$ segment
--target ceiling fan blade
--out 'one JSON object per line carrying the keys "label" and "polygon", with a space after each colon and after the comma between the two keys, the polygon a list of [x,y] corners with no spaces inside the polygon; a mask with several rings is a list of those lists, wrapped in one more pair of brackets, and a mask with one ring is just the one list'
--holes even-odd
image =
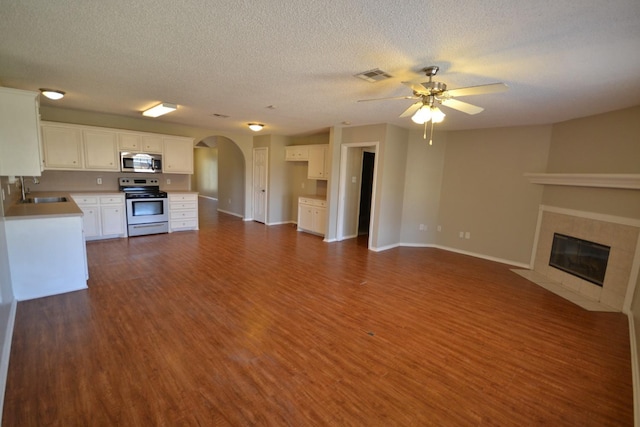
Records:
{"label": "ceiling fan blade", "polygon": [[482,85],[446,90],[446,95],[454,97],[465,96],[485,94],[494,93],[504,92],[509,88],[506,84],[502,83],[496,83],[492,84]]}
{"label": "ceiling fan blade", "polygon": [[414,92],[422,94],[426,94],[428,95],[429,93],[425,87],[420,82],[416,81],[406,81],[408,82],[403,82],[401,83],[411,88]]}
{"label": "ceiling fan blade", "polygon": [[458,110],[471,115],[477,114],[483,111],[485,109],[480,107],[464,102],[454,99],[447,99],[442,101],[442,105],[451,108]]}
{"label": "ceiling fan blade", "polygon": [[412,95],[405,95],[407,96],[387,97],[383,98],[367,99],[359,100],[356,102],[380,101],[383,100],[387,100],[406,99],[420,99]]}
{"label": "ceiling fan blade", "polygon": [[401,118],[411,116],[423,105],[423,104],[422,100],[413,104],[404,111],[399,117]]}

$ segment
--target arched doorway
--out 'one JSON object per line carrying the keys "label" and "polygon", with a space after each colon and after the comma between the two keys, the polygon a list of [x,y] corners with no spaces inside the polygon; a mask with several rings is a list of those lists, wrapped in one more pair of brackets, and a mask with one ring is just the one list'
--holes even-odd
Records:
{"label": "arched doorway", "polygon": [[218,201],[218,211],[226,213],[243,218],[245,210],[245,160],[242,151],[234,141],[224,136],[209,136],[198,142],[194,148],[194,174],[192,178],[192,189],[198,192],[200,196],[210,198]]}

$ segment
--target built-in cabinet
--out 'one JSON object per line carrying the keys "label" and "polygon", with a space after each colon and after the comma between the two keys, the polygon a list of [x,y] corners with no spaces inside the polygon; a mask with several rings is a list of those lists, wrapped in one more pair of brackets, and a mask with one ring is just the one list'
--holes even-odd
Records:
{"label": "built-in cabinet", "polygon": [[163,155],[163,173],[193,174],[193,139],[191,138],[154,134],[88,126],[49,122],[42,122],[42,143],[44,155],[43,163],[44,169],[65,170],[120,171],[119,156],[120,151],[145,152]]}
{"label": "built-in cabinet", "polygon": [[328,166],[328,145],[321,145],[291,146],[285,148],[285,161],[304,161],[308,162],[308,179],[327,180],[329,175]]}
{"label": "built-in cabinet", "polygon": [[86,240],[96,240],[120,237],[126,237],[126,211],[124,195],[119,193],[107,194],[72,194],[72,197],[78,206],[83,212],[83,221],[84,235]]}
{"label": "built-in cabinet", "polygon": [[189,230],[197,230],[199,226],[198,219],[198,197],[197,193],[169,193],[168,196],[169,200],[170,232]]}
{"label": "built-in cabinet", "polygon": [[312,197],[300,197],[298,200],[298,222],[297,227],[299,231],[304,231],[325,236],[326,230],[326,200]]}
{"label": "built-in cabinet", "polygon": [[35,92],[0,87],[0,176],[40,176],[42,171],[41,158],[41,145],[39,103],[39,94]]}

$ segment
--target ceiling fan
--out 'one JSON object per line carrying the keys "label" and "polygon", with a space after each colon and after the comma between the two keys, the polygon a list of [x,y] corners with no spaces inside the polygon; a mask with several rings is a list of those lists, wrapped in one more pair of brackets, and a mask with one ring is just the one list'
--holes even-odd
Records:
{"label": "ceiling fan", "polygon": [[443,122],[445,115],[437,106],[442,105],[472,115],[482,112],[483,108],[455,99],[457,97],[504,92],[509,89],[505,83],[495,83],[447,90],[446,84],[432,80],[439,70],[439,66],[430,66],[422,69],[428,78],[428,82],[415,81],[401,82],[412,89],[414,95],[397,97],[360,100],[359,102],[398,99],[413,99],[417,101],[406,109],[399,117],[407,117],[412,116],[412,120],[416,123],[425,125],[424,139],[426,139],[427,123],[432,121],[431,134],[433,133],[433,124]]}

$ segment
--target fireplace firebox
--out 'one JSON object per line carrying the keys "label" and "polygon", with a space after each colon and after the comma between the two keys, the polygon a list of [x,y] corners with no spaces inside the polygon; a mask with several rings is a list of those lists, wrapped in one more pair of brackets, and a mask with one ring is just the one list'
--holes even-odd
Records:
{"label": "fireplace firebox", "polygon": [[554,233],[549,265],[602,287],[609,257],[610,247],[600,244],[557,233]]}

